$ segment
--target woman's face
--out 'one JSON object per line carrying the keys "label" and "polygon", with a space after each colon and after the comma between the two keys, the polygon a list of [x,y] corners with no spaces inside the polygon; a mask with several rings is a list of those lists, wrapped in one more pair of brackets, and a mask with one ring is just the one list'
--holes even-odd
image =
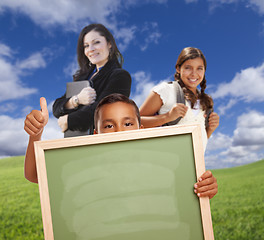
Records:
{"label": "woman's face", "polygon": [[197,58],[188,60],[183,63],[180,68],[178,67],[177,66],[177,71],[180,75],[181,78],[183,82],[189,90],[190,90],[195,94],[196,94],[196,90],[198,85],[201,83],[204,78],[205,72],[205,67],[202,58],[198,57]]}
{"label": "woman's face", "polygon": [[85,35],[83,40],[84,46],[84,53],[87,57],[91,63],[96,65],[97,69],[104,66],[107,63],[111,46],[106,40],[105,37],[101,36],[98,32],[94,31],[91,31]]}

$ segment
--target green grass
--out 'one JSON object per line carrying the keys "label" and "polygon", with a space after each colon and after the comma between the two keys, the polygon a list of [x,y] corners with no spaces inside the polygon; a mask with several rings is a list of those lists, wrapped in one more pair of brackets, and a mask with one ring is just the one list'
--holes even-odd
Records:
{"label": "green grass", "polygon": [[212,215],[215,238],[227,240],[235,239],[244,240],[257,240],[264,239],[264,160],[250,164],[234,168],[215,170],[212,171],[218,182],[218,193],[211,201],[211,211]]}
{"label": "green grass", "polygon": [[[212,171],[218,182],[219,189],[218,193],[211,201],[211,208],[215,239],[217,240],[246,239],[255,240],[264,239],[264,160],[247,165],[234,168],[215,170]],[[24,156],[2,159],[0,159],[0,240],[17,240],[15,239],[31,240],[43,239],[43,234],[40,203],[39,198],[38,185],[29,182],[24,178],[23,171],[23,166]]]}
{"label": "green grass", "polygon": [[43,234],[41,212],[38,188],[39,185],[28,182],[24,177],[23,167],[24,161],[24,157],[13,157],[15,158],[0,159],[0,240],[11,240],[15,239],[28,240],[43,239]]}

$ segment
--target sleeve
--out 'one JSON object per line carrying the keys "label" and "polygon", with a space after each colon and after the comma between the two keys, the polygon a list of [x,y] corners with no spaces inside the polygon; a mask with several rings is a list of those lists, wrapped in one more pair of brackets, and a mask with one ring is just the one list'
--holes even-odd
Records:
{"label": "sleeve", "polygon": [[97,96],[96,101],[92,104],[88,106],[81,106],[76,110],[68,114],[68,129],[73,130],[77,130],[86,131],[90,126],[94,124],[94,112],[97,105],[100,101],[102,99],[110,94],[114,93],[118,93],[123,94],[129,97],[130,93],[131,85],[131,78],[130,74],[126,71],[122,69],[117,69],[119,70],[116,70],[112,73],[107,81],[107,85],[103,88],[103,91],[99,92],[97,92]]}
{"label": "sleeve", "polygon": [[169,98],[170,94],[168,94],[168,85],[170,85],[166,82],[161,82],[161,83],[157,85],[152,88],[152,91],[158,94],[160,97],[163,103],[163,105],[166,105],[168,101],[168,96]]}
{"label": "sleeve", "polygon": [[68,114],[74,111],[76,110],[72,109],[70,110],[65,108],[65,104],[67,103],[70,98],[66,98],[66,94],[63,95],[63,96],[55,100],[55,102],[53,104],[53,115],[57,118],[66,114]]}

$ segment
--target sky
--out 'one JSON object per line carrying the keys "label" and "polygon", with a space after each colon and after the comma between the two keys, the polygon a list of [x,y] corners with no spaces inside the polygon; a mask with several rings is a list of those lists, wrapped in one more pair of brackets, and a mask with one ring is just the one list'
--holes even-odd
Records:
{"label": "sky", "polygon": [[40,109],[39,98],[43,96],[47,99],[50,118],[43,135],[43,140],[64,138],[52,113],[52,105],[55,99],[63,95],[66,89],[66,82],[72,81],[72,75],[78,68],[76,57],[76,48],[78,36],[82,28],[91,23],[102,23],[111,31],[124,58],[124,67],[132,76],[132,85],[131,98],[140,106],[149,94],[152,87],[163,81],[172,81],[178,56],[184,47],[192,46],[201,49],[207,60],[206,78],[207,82],[206,92],[214,98],[214,111],[220,115],[220,125],[209,140],[205,156],[206,169],[226,168],[255,162],[264,158],[264,51],[264,0],[258,0],[128,0],[33,0],[1,0],[0,7],[0,158],[25,154],[28,138],[23,128],[26,115],[33,109]]}

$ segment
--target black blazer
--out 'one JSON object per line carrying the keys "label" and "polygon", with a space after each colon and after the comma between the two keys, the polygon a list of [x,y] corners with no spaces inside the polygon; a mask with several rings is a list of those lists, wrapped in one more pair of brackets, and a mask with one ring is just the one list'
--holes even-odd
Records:
{"label": "black blazer", "polygon": [[[68,129],[75,131],[89,131],[89,134],[93,134],[94,126],[94,112],[97,105],[101,99],[110,94],[115,93],[119,93],[125,95],[129,98],[131,86],[131,77],[129,73],[123,69],[119,67],[117,62],[112,61],[108,61],[102,69],[92,78],[93,86],[95,90],[97,95],[96,100],[93,104],[87,106],[83,105],[79,105],[77,109],[66,109],[64,105],[68,102],[69,98],[66,98],[66,94],[56,100],[53,105],[53,115],[57,118],[66,114],[68,114]],[[86,80],[88,79],[89,73],[88,73],[81,77],[79,81]]]}

